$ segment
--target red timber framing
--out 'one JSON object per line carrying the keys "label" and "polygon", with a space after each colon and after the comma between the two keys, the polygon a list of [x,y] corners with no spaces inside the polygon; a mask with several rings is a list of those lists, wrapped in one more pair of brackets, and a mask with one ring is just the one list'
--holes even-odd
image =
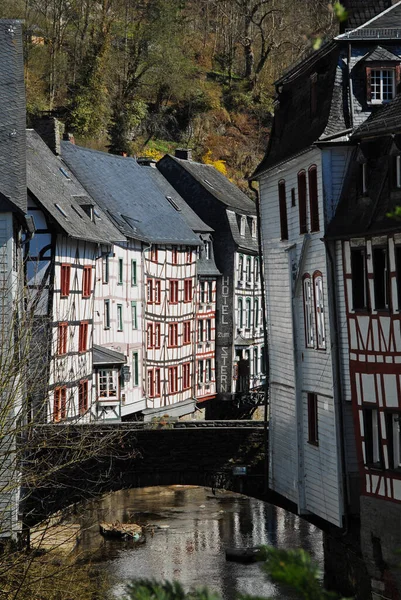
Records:
{"label": "red timber framing", "polygon": [[[392,237],[382,238],[343,242],[343,255],[346,314],[348,330],[350,387],[361,482],[361,493],[396,502],[401,502],[401,307],[398,294],[401,273],[397,264],[399,249]],[[351,258],[352,251],[361,255],[365,262],[366,278],[360,276],[360,262]],[[355,284],[356,280],[367,289],[362,292],[368,296],[363,302]],[[375,251],[385,249],[386,261],[375,259]]]}

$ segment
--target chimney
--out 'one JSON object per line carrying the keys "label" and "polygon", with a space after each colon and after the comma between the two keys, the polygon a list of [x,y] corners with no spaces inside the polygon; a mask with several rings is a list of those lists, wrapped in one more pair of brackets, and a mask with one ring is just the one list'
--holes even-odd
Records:
{"label": "chimney", "polygon": [[26,172],[26,112],[24,78],[22,34],[21,21],[0,19],[0,61],[1,65],[0,74],[0,191],[25,212],[27,207]]}
{"label": "chimney", "polygon": [[61,140],[60,131],[61,123],[55,118],[51,116],[42,116],[33,119],[33,125],[35,130],[54,154],[59,155],[61,154],[60,142]]}
{"label": "chimney", "polygon": [[156,163],[158,162],[154,159],[147,157],[137,157],[136,159],[137,163],[141,166],[146,166],[154,168],[156,168]]}
{"label": "chimney", "polygon": [[192,151],[191,149],[181,148],[177,148],[175,151],[175,157],[183,160],[187,160],[191,161],[192,159]]}
{"label": "chimney", "polygon": [[75,139],[73,134],[68,132],[64,132],[63,135],[63,139],[64,141],[68,141],[71,143],[75,145]]}

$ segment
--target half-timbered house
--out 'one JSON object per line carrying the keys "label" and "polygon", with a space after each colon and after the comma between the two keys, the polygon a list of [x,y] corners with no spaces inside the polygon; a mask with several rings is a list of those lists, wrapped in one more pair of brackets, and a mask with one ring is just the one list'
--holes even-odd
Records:
{"label": "half-timbered house", "polygon": [[[196,312],[196,251],[200,241],[181,216],[142,168],[132,159],[94,151],[64,141],[63,157],[93,198],[104,210],[128,240],[126,246],[131,252],[125,259],[115,245],[113,252],[115,261],[108,260],[109,269],[114,268],[113,275],[117,282],[122,281],[121,300],[116,302],[114,294],[105,300],[101,313],[106,323],[109,307],[113,314],[121,342],[106,342],[111,349],[127,355],[127,366],[124,383],[136,387],[137,393],[132,401],[124,400],[130,407],[122,417],[151,419],[166,414],[178,416],[194,413],[196,402],[193,391],[194,360],[193,324]],[[184,342],[188,333],[186,323],[190,323],[190,343]]]}
{"label": "half-timbered house", "polygon": [[[42,382],[42,386],[33,385],[31,397],[32,411],[36,417],[54,421],[75,420],[88,421],[97,417],[97,410],[92,401],[93,376],[92,353],[94,309],[95,267],[97,257],[110,251],[111,241],[122,235],[96,207],[58,155],[52,152],[36,131],[27,130],[27,162],[28,214],[32,217],[36,232],[34,238],[25,245],[27,278],[30,301],[34,311],[36,338],[34,342],[38,344],[35,368],[31,369],[31,377]],[[53,122],[53,131],[57,133],[57,124]]]}
{"label": "half-timbered house", "polygon": [[261,314],[261,289],[260,285],[256,210],[255,203],[212,166],[193,161],[189,150],[178,150],[175,157],[167,155],[157,163],[157,168],[205,223],[214,229],[213,247],[216,264],[222,276],[217,282],[216,305],[217,309],[216,330],[216,400],[211,408],[211,415],[239,415],[252,410],[263,399],[262,385],[264,380],[263,333]]}
{"label": "half-timbered house", "polygon": [[207,406],[216,396],[215,357],[216,325],[216,291],[217,279],[220,275],[215,263],[212,237],[213,231],[191,208],[156,167],[156,161],[151,161],[139,158],[138,163],[146,168],[148,174],[164,194],[166,199],[182,216],[188,225],[199,238],[201,243],[198,249],[196,261],[197,269],[196,302],[196,313],[194,322],[187,322],[184,327],[183,344],[193,344],[195,349],[195,375],[192,379],[193,392],[196,399],[198,411],[197,415],[205,415]]}
{"label": "half-timbered house", "polygon": [[[336,209],[352,151],[349,142],[350,133],[379,106],[394,97],[399,78],[400,49],[397,30],[401,14],[401,2],[381,13],[366,24],[344,33],[290,69],[276,83],[277,94],[273,128],[266,155],[253,176],[260,182],[262,230],[269,326],[271,419],[270,424],[270,484],[273,489],[296,503],[300,512],[313,513],[340,526],[349,495],[348,490],[357,475],[354,434],[347,418],[350,414],[349,396],[346,328],[338,326],[334,304],[330,293],[333,289],[334,254],[321,240]],[[348,465],[348,478],[343,476],[345,461]],[[344,349],[341,357],[337,351],[338,346]]]}

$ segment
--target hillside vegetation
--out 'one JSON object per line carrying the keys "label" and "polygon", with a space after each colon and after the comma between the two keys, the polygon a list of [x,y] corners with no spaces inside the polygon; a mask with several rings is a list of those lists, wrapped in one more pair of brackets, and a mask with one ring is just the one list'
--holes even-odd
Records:
{"label": "hillside vegetation", "polygon": [[284,68],[300,58],[313,45],[313,39],[333,34],[336,22],[326,0],[123,0],[1,0],[0,17],[24,19],[28,120],[44,111],[59,117],[81,144],[113,152],[158,157],[178,146],[192,147],[195,158],[214,164],[238,183],[256,166],[266,147],[271,120],[274,92],[272,83]]}

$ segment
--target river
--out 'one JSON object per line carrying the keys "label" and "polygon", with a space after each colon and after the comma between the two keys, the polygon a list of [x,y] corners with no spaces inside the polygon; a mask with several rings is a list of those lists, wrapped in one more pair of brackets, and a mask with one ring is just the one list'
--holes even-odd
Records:
{"label": "river", "polygon": [[[154,578],[160,580],[179,580],[186,589],[205,586],[221,595],[224,600],[234,600],[238,592],[284,600],[291,598],[288,591],[284,592],[271,583],[262,572],[259,564],[246,565],[225,561],[225,547],[247,547],[265,544],[283,548],[303,548],[308,551],[319,566],[323,568],[322,534],[320,530],[286,511],[261,501],[231,493],[217,491],[215,496],[210,489],[193,487],[171,486],[126,490],[106,495],[102,499],[86,503],[81,520],[82,530],[80,549],[92,552],[94,562],[100,562],[113,576],[113,593],[117,598],[122,596],[125,584],[134,578]],[[145,544],[135,546],[130,542],[103,539],[99,532],[98,522],[107,521],[136,522],[154,526],[148,530]]]}

